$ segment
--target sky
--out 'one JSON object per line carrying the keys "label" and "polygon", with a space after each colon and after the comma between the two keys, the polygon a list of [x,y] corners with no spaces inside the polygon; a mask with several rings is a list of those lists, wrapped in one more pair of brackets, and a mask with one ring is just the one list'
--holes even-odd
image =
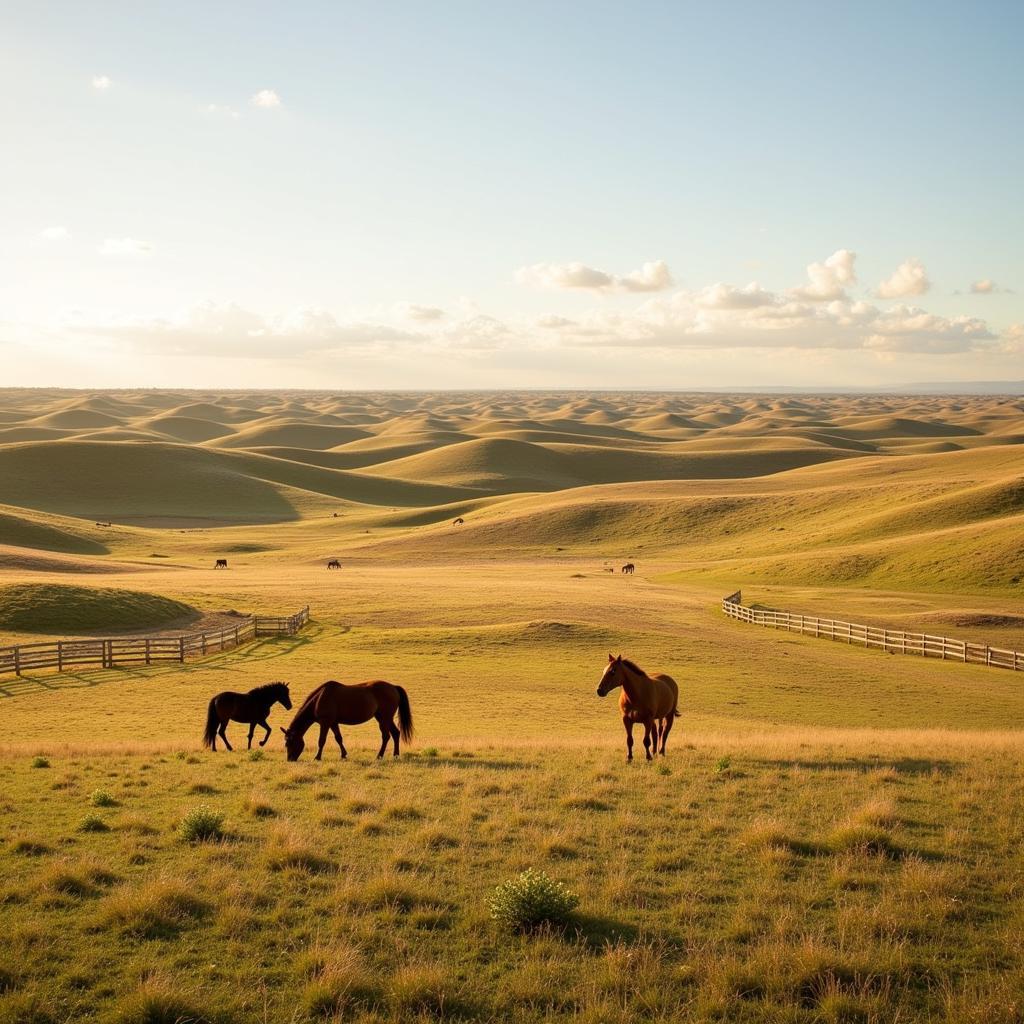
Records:
{"label": "sky", "polygon": [[0,385],[100,387],[531,388],[870,387],[910,382],[1024,379],[1024,131],[1023,4],[1017,2],[778,2],[411,0],[256,2],[0,0]]}

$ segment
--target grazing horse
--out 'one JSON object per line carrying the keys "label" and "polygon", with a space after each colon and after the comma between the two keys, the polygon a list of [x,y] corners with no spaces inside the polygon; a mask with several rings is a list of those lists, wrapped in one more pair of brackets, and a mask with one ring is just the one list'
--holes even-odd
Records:
{"label": "grazing horse", "polygon": [[678,686],[672,678],[660,672],[650,676],[632,662],[609,654],[609,659],[596,692],[602,698],[615,688],[621,686],[620,706],[627,744],[627,762],[632,760],[633,739],[632,734],[633,725],[639,723],[645,725],[644,744],[647,759],[652,760],[652,735],[654,755],[659,752],[664,755],[667,738],[678,712]]}
{"label": "grazing horse", "polygon": [[258,687],[245,694],[228,691],[222,692],[210,700],[208,707],[207,720],[203,738],[205,746],[215,751],[217,734],[221,737],[225,746],[229,751],[233,749],[226,736],[226,726],[230,720],[249,724],[248,746],[250,750],[256,725],[263,726],[266,734],[259,744],[262,748],[267,742],[272,732],[267,722],[267,718],[274,703],[280,702],[287,711],[292,708],[288,685],[282,682],[275,682]]}
{"label": "grazing horse", "polygon": [[633,574],[635,571],[635,565],[632,563],[627,563],[621,567],[621,572],[624,574]]}
{"label": "grazing horse", "polygon": [[341,563],[337,559],[333,559],[327,562],[327,568],[329,570],[336,569],[341,570]]}
{"label": "grazing horse", "polygon": [[465,520],[461,517],[458,517],[453,521],[453,525],[456,526],[463,525]]}
{"label": "grazing horse", "polygon": [[[315,721],[320,727],[316,761],[321,759],[329,730],[334,734],[344,760],[347,756],[339,725],[357,725],[375,718],[379,726],[382,738],[378,759],[384,756],[389,740],[393,742],[394,756],[399,757],[399,739],[410,742],[413,734],[413,721],[407,693],[403,687],[379,680],[350,685],[331,680],[324,683],[309,695],[284,733],[288,760],[297,761],[305,746],[304,735]],[[400,728],[393,723],[396,711],[399,717]]]}
{"label": "grazing horse", "polygon": [[215,562],[214,569],[218,569],[222,568],[227,569],[228,567],[228,563],[227,559],[222,558],[218,558]]}

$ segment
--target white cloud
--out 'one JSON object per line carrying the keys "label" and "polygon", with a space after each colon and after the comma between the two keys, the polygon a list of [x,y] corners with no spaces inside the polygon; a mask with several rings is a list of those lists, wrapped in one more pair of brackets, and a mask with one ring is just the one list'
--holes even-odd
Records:
{"label": "white cloud", "polygon": [[99,91],[106,91],[112,86],[113,82],[108,76],[104,75],[93,76],[91,80],[92,87]]}
{"label": "white cloud", "polygon": [[791,294],[796,298],[811,302],[825,302],[846,298],[846,286],[857,282],[854,267],[856,253],[846,249],[839,249],[823,262],[814,262],[807,266],[808,284],[791,290]]}
{"label": "white cloud", "polygon": [[71,232],[64,226],[52,226],[44,229],[39,232],[39,238],[44,241],[51,242],[59,242],[71,240]]}
{"label": "white cloud", "polygon": [[445,318],[445,311],[439,307],[409,303],[404,303],[399,306],[399,311],[405,318],[419,322],[429,322],[439,320]]}
{"label": "white cloud", "polygon": [[271,89],[263,89],[255,93],[251,98],[251,102],[254,106],[266,109],[277,109],[283,106],[282,102],[277,92]]}
{"label": "white cloud", "polygon": [[520,283],[549,289],[632,292],[655,292],[671,287],[673,281],[667,264],[662,259],[644,263],[640,268],[620,277],[578,262],[563,264],[540,263],[520,268],[516,271],[516,280]]}
{"label": "white cloud", "polygon": [[104,256],[135,256],[144,255],[152,251],[149,243],[128,237],[116,239],[106,239],[97,249],[98,254]]}
{"label": "white cloud", "polygon": [[206,105],[205,112],[212,116],[227,117],[233,119],[239,118],[239,113],[233,108],[228,105],[211,103]]}
{"label": "white cloud", "polygon": [[978,295],[1001,294],[1012,293],[1011,289],[998,286],[994,281],[987,279],[980,279],[973,282],[970,287],[970,293]]}
{"label": "white cloud", "polygon": [[900,298],[924,294],[930,290],[931,286],[925,266],[917,259],[908,259],[898,266],[889,278],[879,284],[877,292],[878,297],[887,299]]}
{"label": "white cloud", "polygon": [[619,287],[629,292],[654,292],[663,290],[672,286],[674,282],[666,262],[663,259],[644,263],[641,268],[626,275],[618,281]]}
{"label": "white cloud", "polygon": [[717,283],[702,290],[696,298],[697,304],[707,309],[747,309],[776,304],[776,297],[754,281],[742,288],[722,283]]}

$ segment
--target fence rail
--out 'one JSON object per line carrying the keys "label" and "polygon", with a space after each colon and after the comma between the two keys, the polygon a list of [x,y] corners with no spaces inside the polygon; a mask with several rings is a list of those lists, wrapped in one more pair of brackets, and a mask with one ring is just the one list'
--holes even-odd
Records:
{"label": "fence rail", "polygon": [[877,649],[893,653],[938,658],[1020,671],[1024,671],[1024,653],[930,634],[907,632],[779,611],[756,609],[743,605],[741,590],[722,599],[722,609],[725,614],[740,621]]}
{"label": "fence rail", "polygon": [[183,663],[188,659],[228,650],[263,636],[296,634],[309,620],[309,606],[290,616],[252,616],[218,630],[171,636],[157,636],[73,639],[24,644],[0,649],[0,675],[55,668],[59,671],[75,668],[92,667],[110,668],[132,664],[148,664],[170,661]]}

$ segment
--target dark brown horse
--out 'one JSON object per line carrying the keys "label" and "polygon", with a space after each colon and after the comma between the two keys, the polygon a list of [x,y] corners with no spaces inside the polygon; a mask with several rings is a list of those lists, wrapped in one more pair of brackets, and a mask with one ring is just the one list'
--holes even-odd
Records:
{"label": "dark brown horse", "polygon": [[667,738],[678,712],[678,686],[672,678],[660,672],[650,676],[631,661],[609,654],[609,660],[598,686],[596,695],[603,697],[621,685],[620,708],[627,741],[627,760],[632,761],[633,740],[632,731],[634,723],[644,724],[644,743],[647,759],[652,760],[652,736],[654,754],[659,752],[664,755]]}
{"label": "dark brown horse", "polygon": [[622,566],[621,572],[624,574],[633,574],[635,571],[635,565],[632,563],[627,563]]}
{"label": "dark brown horse", "polygon": [[216,751],[216,736],[220,736],[225,746],[229,751],[233,749],[226,736],[226,726],[230,720],[249,724],[248,746],[250,750],[256,725],[262,726],[266,733],[259,745],[264,747],[272,731],[266,720],[274,703],[280,702],[287,711],[292,708],[288,686],[282,682],[275,682],[258,687],[244,694],[230,691],[221,692],[209,701],[207,719],[203,738],[205,746]]}
{"label": "dark brown horse", "polygon": [[340,561],[336,559],[333,559],[327,562],[327,570],[336,569],[340,570],[341,566]]}
{"label": "dark brown horse", "polygon": [[[389,741],[393,741],[394,757],[399,756],[399,740],[412,741],[413,721],[407,693],[403,687],[377,680],[348,686],[333,680],[324,683],[309,695],[284,733],[288,760],[296,762],[305,748],[304,735],[315,721],[320,727],[316,760],[321,759],[329,730],[334,734],[344,760],[347,755],[339,725],[354,725],[376,719],[381,732],[382,742],[377,758],[383,758]],[[397,711],[400,727],[393,722]]]}
{"label": "dark brown horse", "polygon": [[214,569],[222,568],[227,569],[228,565],[227,559],[219,558],[215,561]]}

